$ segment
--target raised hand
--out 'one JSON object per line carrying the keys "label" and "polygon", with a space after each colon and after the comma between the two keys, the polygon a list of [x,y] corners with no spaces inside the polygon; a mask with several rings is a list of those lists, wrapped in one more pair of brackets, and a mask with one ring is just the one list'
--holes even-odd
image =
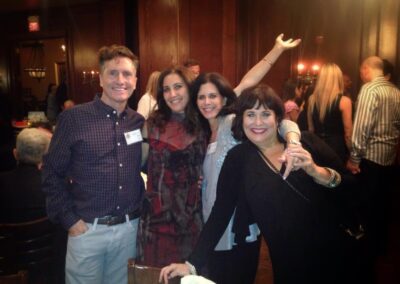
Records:
{"label": "raised hand", "polygon": [[275,45],[285,50],[293,48],[299,45],[301,41],[301,39],[298,39],[294,40],[291,38],[287,40],[283,40],[284,33],[283,35],[283,33],[279,35],[278,36],[275,41]]}

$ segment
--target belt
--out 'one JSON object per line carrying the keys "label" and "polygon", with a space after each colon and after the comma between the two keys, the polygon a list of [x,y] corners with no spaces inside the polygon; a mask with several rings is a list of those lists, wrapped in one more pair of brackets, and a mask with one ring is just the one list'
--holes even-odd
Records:
{"label": "belt", "polygon": [[[137,218],[140,217],[141,213],[142,212],[138,209],[130,213],[120,216],[112,216],[110,215],[98,218],[97,219],[97,224],[102,225],[106,225],[111,226],[119,224],[124,223],[128,220],[126,220],[126,215],[128,215],[129,220],[132,220]],[[93,219],[93,222],[89,222],[89,223],[93,223],[94,221]]]}

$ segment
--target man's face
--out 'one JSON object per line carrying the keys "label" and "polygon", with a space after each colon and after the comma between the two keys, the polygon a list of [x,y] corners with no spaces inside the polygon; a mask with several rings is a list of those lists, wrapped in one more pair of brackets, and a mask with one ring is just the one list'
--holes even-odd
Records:
{"label": "man's face", "polygon": [[192,71],[196,78],[200,73],[200,66],[198,65],[192,65],[194,66],[190,66],[189,69],[190,70]]}
{"label": "man's face", "polygon": [[137,71],[133,63],[129,58],[123,57],[117,57],[105,62],[100,74],[100,85],[103,89],[103,94],[101,100],[106,104],[118,110],[125,108],[127,102],[129,98],[132,94],[136,87],[137,80],[136,73]]}

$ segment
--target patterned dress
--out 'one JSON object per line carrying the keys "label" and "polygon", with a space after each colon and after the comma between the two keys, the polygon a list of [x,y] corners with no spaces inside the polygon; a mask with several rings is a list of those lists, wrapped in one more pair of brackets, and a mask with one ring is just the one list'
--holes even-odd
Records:
{"label": "patterned dress", "polygon": [[148,174],[147,193],[148,209],[143,216],[139,235],[139,252],[143,264],[159,267],[167,265],[173,262],[183,262],[191,252],[197,241],[198,236],[202,228],[201,190],[198,184],[202,171],[202,165],[205,153],[206,143],[204,138],[192,136],[186,133],[182,123],[183,117],[174,114],[162,133],[157,128],[149,129],[149,139]]}

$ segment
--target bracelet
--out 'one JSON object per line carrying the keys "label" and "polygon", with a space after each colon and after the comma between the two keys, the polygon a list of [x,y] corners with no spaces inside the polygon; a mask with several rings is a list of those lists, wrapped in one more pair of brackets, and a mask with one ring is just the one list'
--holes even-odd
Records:
{"label": "bracelet", "polygon": [[327,184],[328,187],[333,188],[337,187],[341,182],[341,177],[339,173],[338,173],[334,170],[330,168],[326,167],[324,168],[330,173],[330,177]]}
{"label": "bracelet", "polygon": [[189,268],[189,273],[192,275],[197,275],[197,272],[195,266],[190,263],[191,262],[185,261],[185,263]]}
{"label": "bracelet", "polygon": [[296,140],[290,139],[288,142],[287,140],[287,144],[291,144],[301,146],[302,145],[301,142]]}

